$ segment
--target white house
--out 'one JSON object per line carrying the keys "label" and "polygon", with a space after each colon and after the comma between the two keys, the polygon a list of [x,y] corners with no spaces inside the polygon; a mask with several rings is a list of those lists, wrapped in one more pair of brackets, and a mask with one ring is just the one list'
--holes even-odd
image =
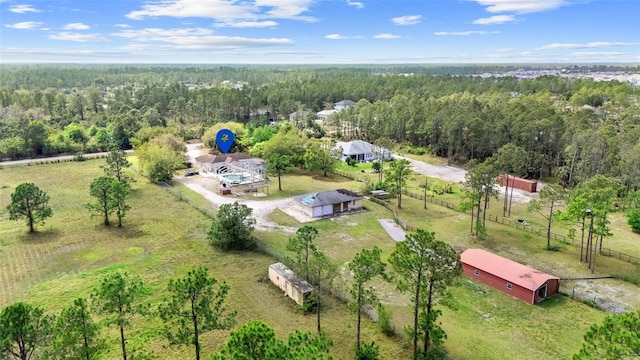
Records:
{"label": "white house", "polygon": [[362,202],[363,196],[345,189],[333,190],[299,196],[294,198],[295,206],[303,213],[311,218],[315,218],[362,209]]}
{"label": "white house", "polygon": [[352,106],[356,105],[357,104],[353,101],[349,100],[343,100],[334,104],[334,109],[338,111],[347,109]]}
{"label": "white house", "polygon": [[323,110],[316,113],[316,120],[321,120],[323,121],[328,118],[332,115],[338,111],[334,109],[330,109],[328,110]]}
{"label": "white house", "polygon": [[344,142],[336,142],[335,148],[341,147],[342,151],[341,161],[345,161],[349,156],[359,162],[369,162],[377,160],[381,153],[384,160],[389,160],[393,159],[391,151],[371,144],[361,140],[354,140],[356,141]]}

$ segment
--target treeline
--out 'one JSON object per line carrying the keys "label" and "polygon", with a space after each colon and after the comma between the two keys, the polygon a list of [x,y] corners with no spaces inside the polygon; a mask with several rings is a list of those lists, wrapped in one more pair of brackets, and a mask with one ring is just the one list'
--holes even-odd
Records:
{"label": "treeline", "polygon": [[637,73],[640,69],[639,65],[525,65],[521,64],[505,65],[484,64],[438,65],[374,65],[258,65],[247,66],[193,65],[171,65],[167,64],[151,65],[93,65],[67,64],[9,65],[0,65],[0,83],[4,87],[15,90],[22,89],[32,90],[49,88],[66,89],[96,87],[113,87],[128,84],[136,84],[140,86],[155,85],[164,86],[179,82],[208,84],[228,80],[251,82],[262,84],[278,81],[298,80],[303,78],[312,79],[319,75],[323,77],[346,73],[355,74],[420,74],[443,75],[468,75],[486,73],[500,73],[517,70],[562,69],[572,72],[590,72],[615,71]]}
{"label": "treeline", "polygon": [[[105,150],[112,141],[121,148],[132,148],[131,138],[141,129],[147,127],[166,127],[183,139],[201,138],[206,130],[217,123],[231,121],[247,124],[260,118],[287,120],[290,113],[308,111],[293,125],[316,136],[323,134],[314,120],[314,112],[332,108],[334,103],[348,98],[358,104],[325,120],[323,131],[336,138],[359,138],[374,142],[380,139],[389,139],[403,145],[407,152],[426,153],[448,158],[451,163],[464,163],[473,159],[483,161],[509,142],[526,150],[525,167],[520,175],[528,178],[557,177],[569,187],[598,173],[623,178],[629,187],[638,183],[640,123],[638,104],[640,89],[617,81],[604,82],[549,76],[523,80],[510,77],[483,77],[427,74],[391,75],[380,68],[341,67],[329,68],[270,66],[246,68],[224,67],[197,67],[189,68],[165,66],[119,67],[105,65],[86,68],[78,66],[8,67],[2,76],[4,88],[0,89],[0,157],[8,159],[65,153]],[[48,87],[28,89],[34,81],[32,75]],[[72,83],[77,78],[78,87],[70,88],[48,85]],[[10,85],[23,81],[24,88]]]}

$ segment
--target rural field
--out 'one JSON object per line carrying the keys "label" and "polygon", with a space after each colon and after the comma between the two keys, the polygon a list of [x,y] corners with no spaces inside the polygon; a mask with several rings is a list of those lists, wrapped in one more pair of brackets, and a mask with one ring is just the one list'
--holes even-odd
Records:
{"label": "rural field", "polygon": [[[256,318],[267,322],[282,339],[294,329],[315,331],[315,316],[304,314],[265,278],[268,265],[276,261],[274,257],[258,252],[222,252],[208,245],[206,235],[212,220],[191,205],[215,211],[215,207],[197,193],[178,183],[173,187],[187,202],[129,170],[136,179],[130,200],[131,208],[121,228],[103,226],[100,218],[90,216],[83,204],[90,201],[88,186],[92,179],[102,174],[103,159],[19,167],[6,167],[0,170],[0,308],[20,300],[40,306],[55,314],[78,297],[87,297],[105,274],[115,270],[122,270],[141,275],[148,296],[142,301],[157,304],[166,294],[168,279],[184,276],[192,268],[205,265],[216,279],[227,282],[231,288],[230,307],[238,311],[238,325]],[[607,313],[564,295],[558,295],[538,306],[531,306],[479,283],[460,276],[443,308],[442,325],[449,336],[442,347],[453,359],[567,359],[580,348],[584,332],[594,323],[600,323]],[[480,247],[562,277],[585,277],[591,275],[584,264],[579,264],[579,247],[565,245],[555,252],[543,251],[546,240],[503,225],[488,224],[488,238],[478,240],[468,236],[469,216],[431,203],[425,211],[422,201],[403,196],[403,209],[397,211],[399,217],[411,225],[434,231],[437,237],[458,248]],[[319,230],[318,247],[342,268],[342,275],[334,285],[338,294],[349,282],[347,264],[360,249],[379,245],[386,259],[396,244],[384,231],[377,219],[392,219],[391,211],[380,205],[365,200],[365,211],[309,223]],[[30,236],[23,222],[9,221],[6,207],[15,186],[26,181],[34,182],[51,196],[50,205],[55,215]],[[352,359],[355,336],[355,316],[350,314],[343,302],[332,298],[323,314],[323,328],[334,343],[331,353],[338,359]],[[365,185],[333,174],[329,178],[297,172],[283,177],[283,191],[279,192],[273,182],[265,202],[324,189],[342,187],[358,191]],[[129,335],[130,347],[152,352],[160,359],[183,359],[192,349],[168,347],[158,332],[162,323],[156,318],[134,319]],[[380,345],[381,359],[405,359],[410,357],[409,346],[402,336],[386,337],[372,321],[364,321],[363,341]],[[410,320],[407,298],[396,291],[393,285],[379,281],[375,285],[382,303],[392,311],[397,334]],[[613,289],[611,296],[626,303],[629,309],[640,309],[640,292],[637,286],[616,279],[592,285]],[[286,241],[291,234],[265,230],[254,232],[269,254],[286,255]],[[596,276],[617,273],[638,274],[638,267],[612,258],[600,257]],[[219,348],[229,331],[212,331],[202,335],[203,352],[206,356]],[[301,224],[279,209],[272,209],[267,220],[286,227],[298,228]],[[109,339],[110,351],[104,359],[116,359],[120,356],[116,330],[111,328],[103,333]],[[590,290],[585,284],[571,284],[576,294]],[[517,205],[512,216],[525,216],[523,205]],[[459,192],[442,196],[455,203]],[[352,171],[363,176],[370,174],[365,168]],[[620,251],[631,246],[620,239]],[[532,224],[543,224],[528,214]],[[420,192],[416,180],[411,191]],[[501,211],[500,202],[495,202],[495,211]],[[563,287],[562,292],[571,295],[572,290]]]}

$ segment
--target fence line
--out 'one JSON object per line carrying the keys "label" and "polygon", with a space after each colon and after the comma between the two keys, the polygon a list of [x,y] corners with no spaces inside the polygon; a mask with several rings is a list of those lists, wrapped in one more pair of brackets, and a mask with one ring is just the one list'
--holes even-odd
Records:
{"label": "fence line", "polygon": [[[525,222],[520,222],[488,214],[488,220],[505,225],[540,236],[546,236],[547,229],[537,229],[533,227]],[[640,258],[627,254],[606,248],[600,248],[599,253],[604,256],[615,257],[619,259],[633,264],[640,265]],[[392,211],[395,221],[407,231],[412,231],[416,229],[399,218],[391,205],[384,201],[374,198],[369,199],[384,206]],[[550,237],[557,241],[576,246],[580,245],[581,240],[563,235],[551,232]],[[427,201],[433,204],[439,205],[455,211],[460,211],[457,204],[435,198],[434,196],[427,196]],[[412,198],[424,201],[424,195],[415,193],[403,189],[403,194]],[[363,182],[362,180],[351,174],[340,171],[333,171],[337,174],[357,181]],[[466,210],[464,213],[468,213]]]}
{"label": "fence line", "polygon": [[[505,225],[533,234],[540,236],[546,236],[547,230],[546,228],[539,228],[537,229],[525,222],[515,220],[512,220],[488,214],[488,220]],[[616,257],[619,259],[633,264],[640,265],[640,258],[613,250],[606,248],[601,248],[599,251],[600,254],[611,257]],[[568,244],[577,246],[580,245],[581,240],[569,237],[564,235],[551,232],[550,235],[554,240]],[[448,208],[454,210],[459,211],[457,206],[455,204],[440,200],[433,197],[427,197],[427,200],[431,202]],[[410,192],[405,190],[403,194],[409,197],[421,200],[424,200],[423,195]]]}

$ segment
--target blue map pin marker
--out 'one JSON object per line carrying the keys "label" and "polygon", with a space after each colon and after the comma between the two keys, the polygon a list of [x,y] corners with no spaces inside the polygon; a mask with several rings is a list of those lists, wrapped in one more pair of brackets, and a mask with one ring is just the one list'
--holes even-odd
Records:
{"label": "blue map pin marker", "polygon": [[219,148],[222,152],[224,154],[228,153],[232,146],[234,141],[234,135],[230,130],[226,129],[222,129],[217,132],[216,138],[216,142]]}

